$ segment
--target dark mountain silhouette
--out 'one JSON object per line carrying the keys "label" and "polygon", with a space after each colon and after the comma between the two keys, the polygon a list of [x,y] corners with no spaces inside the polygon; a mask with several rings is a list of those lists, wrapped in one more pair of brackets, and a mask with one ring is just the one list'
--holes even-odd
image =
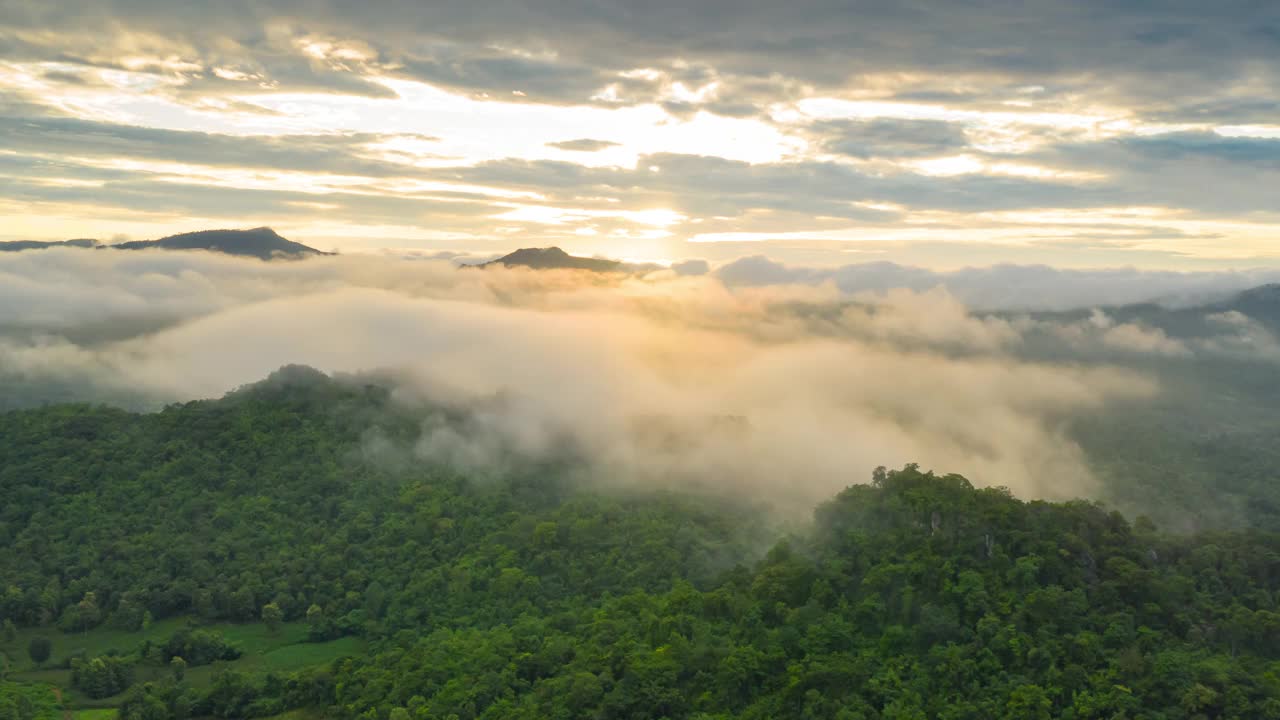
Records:
{"label": "dark mountain silhouette", "polygon": [[1230,301],[1217,306],[1220,311],[1225,312],[1232,311],[1239,312],[1253,319],[1266,326],[1274,332],[1280,334],[1280,284],[1268,284],[1242,292]]}
{"label": "dark mountain silhouette", "polygon": [[1163,329],[1173,336],[1204,336],[1218,334],[1221,330],[1218,318],[1227,313],[1241,313],[1275,333],[1280,333],[1280,285],[1270,284],[1246,290],[1228,299],[1203,305],[1176,309],[1165,309],[1148,305],[1131,306],[1119,309],[1115,314],[1118,320],[1142,322]]}
{"label": "dark mountain silhouette", "polygon": [[0,242],[0,251],[18,251],[40,249],[55,247],[71,247],[90,248],[99,246],[99,241],[91,239],[75,239],[63,241],[16,241]]}
{"label": "dark mountain silhouette", "polygon": [[[1169,306],[1154,302],[1115,306],[1104,306],[1099,308],[1117,323],[1132,323],[1160,329],[1173,338],[1204,338],[1222,334],[1224,314],[1241,313],[1280,337],[1280,284],[1268,284],[1243,291],[1222,300],[1186,306]],[[1092,309],[1077,309],[1068,311],[1054,311],[1031,313],[1031,317],[1058,322],[1070,322],[1084,320],[1092,313]],[[1009,312],[996,315],[1013,316]]]}
{"label": "dark mountain silhouette", "polygon": [[121,243],[109,246],[116,249],[132,250],[154,248],[173,250],[206,250],[241,256],[250,256],[262,259],[271,259],[275,257],[297,257],[326,254],[308,246],[288,240],[266,226],[247,230],[211,230],[180,234],[150,241],[137,241]]}
{"label": "dark mountain silhouette", "polygon": [[245,230],[210,230],[179,234],[155,240],[126,242],[115,244],[102,244],[95,240],[83,239],[56,242],[22,241],[0,243],[0,251],[18,251],[60,247],[74,247],[125,250],[161,249],[172,250],[204,250],[239,256],[254,257],[266,260],[277,258],[297,258],[327,254],[305,245],[288,240],[267,227]]}
{"label": "dark mountain silhouette", "polygon": [[599,272],[610,272],[625,271],[625,265],[619,261],[570,255],[557,246],[547,248],[522,248],[495,260],[483,263],[484,266],[492,265],[517,266],[539,269],[581,269]]}
{"label": "dark mountain silhouette", "polygon": [[475,266],[480,267],[499,265],[510,267],[526,267],[534,269],[578,269],[596,272],[614,272],[627,273],[646,272],[661,269],[659,265],[626,263],[621,261],[602,258],[592,258],[571,255],[558,247],[546,248],[522,248],[500,258]]}

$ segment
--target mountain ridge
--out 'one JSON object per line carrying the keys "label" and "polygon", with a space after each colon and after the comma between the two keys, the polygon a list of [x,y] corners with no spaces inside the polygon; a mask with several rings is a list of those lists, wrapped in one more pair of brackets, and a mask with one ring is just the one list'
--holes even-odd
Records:
{"label": "mountain ridge", "polygon": [[604,273],[618,272],[623,273],[645,272],[658,269],[661,267],[650,263],[638,264],[604,258],[574,256],[556,246],[542,248],[534,247],[521,248],[496,259],[470,266],[481,268],[500,265],[506,267],[524,267],[538,270],[561,269],[573,269]]}
{"label": "mountain ridge", "polygon": [[20,241],[0,242],[0,252],[11,252],[66,247],[91,249],[134,250],[156,249],[173,250],[201,250],[243,257],[254,257],[264,260],[280,258],[298,258],[331,254],[287,239],[266,226],[248,229],[214,229],[175,234],[152,240],[130,241],[106,245],[95,239],[78,239],[63,241]]}

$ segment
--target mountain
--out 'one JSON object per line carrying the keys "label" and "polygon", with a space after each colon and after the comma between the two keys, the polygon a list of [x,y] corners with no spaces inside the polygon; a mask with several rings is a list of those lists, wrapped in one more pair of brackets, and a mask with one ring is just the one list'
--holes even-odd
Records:
{"label": "mountain", "polygon": [[305,245],[288,240],[266,226],[247,230],[229,230],[225,229],[201,231],[174,235],[155,240],[126,242],[114,244],[103,244],[91,239],[80,239],[64,241],[26,241],[0,242],[0,251],[17,251],[41,249],[56,247],[71,247],[126,250],[160,249],[173,250],[204,250],[238,256],[253,257],[265,260],[277,258],[297,258],[327,254]]}
{"label": "mountain", "polygon": [[1215,307],[1220,312],[1238,312],[1249,317],[1265,326],[1274,333],[1280,334],[1280,284],[1268,284],[1242,292],[1230,301]]}
{"label": "mountain", "polygon": [[597,272],[643,272],[658,269],[658,266],[650,264],[633,264],[615,260],[574,256],[557,247],[546,248],[522,248],[500,258],[478,265],[478,267],[501,265],[508,267],[526,267],[534,269],[579,269]]}
{"label": "mountain", "polygon": [[[1071,421],[1070,437],[1079,444],[1100,487],[1099,498],[1126,513],[1146,515],[1161,526],[1189,532],[1222,527],[1252,527],[1274,531],[1280,528],[1280,389],[1275,380],[1280,354],[1280,285],[1264,285],[1195,306],[1168,306],[1156,302],[1060,312],[1032,313],[1029,318],[1041,329],[1024,333],[1017,352],[1026,359],[1054,363],[1073,358],[1109,364],[1156,383],[1160,390],[1147,401],[1113,404],[1104,412],[1081,413]],[[1001,319],[1020,322],[1013,313]]]}
{"label": "mountain", "polygon": [[17,251],[43,249],[54,247],[72,247],[87,248],[100,247],[99,241],[92,239],[74,239],[63,241],[16,241],[0,242],[0,252],[9,251]]}
{"label": "mountain", "polygon": [[289,257],[299,257],[326,254],[308,246],[288,240],[266,226],[247,230],[209,230],[180,234],[150,241],[133,241],[108,246],[116,249],[133,250],[155,248],[174,250],[206,250],[241,256],[257,257],[264,260],[282,256]]}
{"label": "mountain", "polygon": [[535,269],[581,269],[599,272],[616,272],[623,269],[623,263],[612,260],[572,256],[557,246],[547,248],[522,248],[500,258],[482,264],[482,266],[496,265],[528,267]]}
{"label": "mountain", "polygon": [[[1097,308],[1117,324],[1136,324],[1157,329],[1176,339],[1201,339],[1210,338],[1223,334],[1224,322],[1229,323],[1233,320],[1227,314],[1240,313],[1275,335],[1280,336],[1280,284],[1268,284],[1242,291],[1225,299],[1194,305],[1173,307],[1156,302],[1150,302],[1118,306],[1104,306]],[[1075,310],[1030,313],[1033,318],[1059,323],[1084,321],[1096,311],[1087,307]],[[995,313],[1006,318],[1015,317],[1015,313]]]}

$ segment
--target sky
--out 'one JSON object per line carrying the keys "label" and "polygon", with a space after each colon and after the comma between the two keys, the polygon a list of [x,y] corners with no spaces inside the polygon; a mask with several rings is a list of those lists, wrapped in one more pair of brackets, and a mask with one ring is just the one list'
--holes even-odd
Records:
{"label": "sky", "polygon": [[1280,3],[1254,0],[1026,0],[897,0],[892,2],[717,0],[434,0],[226,0],[215,3],[172,0],[0,0],[0,239],[147,239],[203,228],[271,226],[290,239],[347,254],[385,251],[493,255],[519,247],[557,245],[572,252],[644,261],[765,259],[790,266],[829,267],[886,261],[943,270],[1008,263],[1180,270],[1280,268]]}

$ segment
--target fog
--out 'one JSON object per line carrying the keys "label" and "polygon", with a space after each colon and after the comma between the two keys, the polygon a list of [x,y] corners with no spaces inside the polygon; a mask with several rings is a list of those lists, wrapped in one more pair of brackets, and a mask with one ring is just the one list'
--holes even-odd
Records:
{"label": "fog", "polygon": [[[1157,381],[1130,368],[1066,358],[1058,362],[1032,361],[1018,354],[1027,332],[1045,333],[1045,320],[974,315],[947,290],[886,289],[872,301],[854,298],[831,283],[731,286],[712,274],[661,272],[642,277],[500,268],[460,269],[444,261],[341,256],[268,263],[205,253],[109,253],[65,248],[0,255],[0,380],[10,398],[125,400],[144,405],[216,396],[263,378],[285,364],[306,364],[331,374],[395,369],[399,402],[462,410],[469,420],[461,426],[426,420],[412,447],[393,447],[370,435],[366,454],[453,463],[466,469],[500,471],[512,463],[553,458],[570,448],[590,482],[697,486],[749,493],[779,508],[806,510],[842,487],[867,480],[873,467],[911,462],[970,477],[977,484],[1006,486],[1021,497],[1057,499],[1092,495],[1097,489],[1080,450],[1064,432],[1069,418],[1159,394]],[[1049,328],[1065,341],[1170,357],[1193,351],[1161,332],[1095,315]],[[1247,319],[1223,317],[1224,333],[1239,333]],[[62,389],[40,398],[43,387]]]}
{"label": "fog", "polygon": [[972,267],[946,272],[882,262],[852,264],[834,268],[816,268],[784,265],[761,255],[738,259],[715,269],[714,274],[727,284],[737,287],[785,284],[831,284],[848,293],[881,293],[895,289],[927,290],[940,287],[975,310],[1006,310],[1043,311],[1152,302],[1168,307],[1185,307],[1222,299],[1230,295],[1260,285],[1280,282],[1280,269],[1258,269],[1185,272],[1146,270],[1131,268],[1095,269],[1065,269],[1039,265],[998,265],[987,267]]}

